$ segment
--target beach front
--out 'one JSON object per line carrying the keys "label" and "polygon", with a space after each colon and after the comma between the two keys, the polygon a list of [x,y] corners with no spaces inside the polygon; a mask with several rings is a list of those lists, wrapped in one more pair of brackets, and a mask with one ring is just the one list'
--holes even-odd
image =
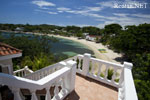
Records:
{"label": "beach front", "polygon": [[[103,45],[101,44],[103,43],[97,43],[90,41],[88,41],[84,39],[79,39],[76,37],[68,37],[57,35],[53,35],[49,34],[48,36],[58,37],[59,38],[68,39],[73,41],[78,42],[82,44],[87,46],[88,48],[94,52],[94,56],[97,58],[104,60],[111,61],[112,62],[119,63],[121,62],[114,60],[117,58],[123,57],[122,56],[122,55],[115,52],[107,47]],[[103,53],[99,52],[98,48],[99,49],[105,49],[106,51],[106,53]]]}

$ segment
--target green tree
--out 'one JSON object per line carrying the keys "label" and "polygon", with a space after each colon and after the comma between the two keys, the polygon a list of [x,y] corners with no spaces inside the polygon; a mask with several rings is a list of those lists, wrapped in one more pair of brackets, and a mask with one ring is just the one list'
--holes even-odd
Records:
{"label": "green tree", "polygon": [[32,69],[33,62],[32,61],[30,57],[29,56],[25,56],[22,60],[21,63],[21,67],[25,68],[23,67],[27,66]]}

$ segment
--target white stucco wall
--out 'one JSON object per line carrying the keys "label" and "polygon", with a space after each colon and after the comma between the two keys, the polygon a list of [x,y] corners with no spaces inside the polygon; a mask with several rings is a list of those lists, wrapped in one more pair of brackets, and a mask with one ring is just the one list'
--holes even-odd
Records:
{"label": "white stucco wall", "polygon": [[5,67],[1,65],[11,65],[8,67],[9,71],[8,70],[7,72],[7,68],[2,68],[3,69],[2,72],[3,70],[6,74],[8,72],[8,74],[13,74],[13,66],[12,59],[8,59],[4,60],[0,60],[0,65],[3,67]]}

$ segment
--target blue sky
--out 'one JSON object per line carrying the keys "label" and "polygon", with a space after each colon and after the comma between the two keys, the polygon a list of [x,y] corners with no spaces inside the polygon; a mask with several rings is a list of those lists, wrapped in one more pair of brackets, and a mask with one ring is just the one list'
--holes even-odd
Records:
{"label": "blue sky", "polygon": [[[113,23],[117,23],[123,26],[128,25],[136,25],[144,23],[150,23],[150,1],[146,0],[131,0],[117,0],[119,1],[113,0],[62,0],[1,0],[0,3],[0,23],[4,23],[25,24],[27,23],[32,24],[47,24],[60,25],[64,26],[68,25],[87,26],[91,25],[94,26],[102,28],[105,25]],[[114,8],[116,4],[117,5],[125,5],[125,4],[129,5],[142,4],[141,8]]]}

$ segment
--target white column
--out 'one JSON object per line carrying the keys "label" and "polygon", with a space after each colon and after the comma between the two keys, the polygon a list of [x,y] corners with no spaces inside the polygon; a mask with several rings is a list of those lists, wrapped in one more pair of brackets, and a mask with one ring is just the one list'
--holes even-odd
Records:
{"label": "white column", "polygon": [[83,59],[83,65],[82,69],[82,73],[85,77],[88,73],[89,71],[90,62],[91,54],[85,53]]}
{"label": "white column", "polygon": [[19,90],[21,89],[12,87],[12,91],[14,95],[14,100],[22,100],[19,92],[21,91]]}
{"label": "white column", "polygon": [[28,73],[27,74],[28,66],[25,66],[24,69],[24,75],[25,77]]}
{"label": "white column", "polygon": [[70,92],[71,92],[75,89],[75,85],[76,71],[76,62],[71,60],[66,62],[67,65],[66,66],[70,68],[71,68],[70,71],[70,73],[66,76],[65,77],[64,82],[65,80],[65,84],[64,84],[66,89]]}
{"label": "white column", "polygon": [[38,100],[36,94],[36,90],[30,90],[31,94],[31,100]]}
{"label": "white column", "polygon": [[124,62],[124,89],[125,93],[124,94],[125,100],[138,100],[136,91],[133,78],[132,74],[132,70],[131,72],[133,65],[132,63]]}
{"label": "white column", "polygon": [[123,88],[121,87],[123,87],[124,75],[124,65],[120,76],[119,83],[119,87]]}
{"label": "white column", "polygon": [[46,95],[45,100],[51,100],[50,89],[50,87],[46,87]]}
{"label": "white column", "polygon": [[59,100],[60,98],[58,95],[59,91],[58,84],[56,81],[54,92],[54,100]]}
{"label": "white column", "polygon": [[62,90],[61,89],[61,93],[64,97],[66,95],[68,91],[65,89],[65,78],[62,78],[61,84]]}

